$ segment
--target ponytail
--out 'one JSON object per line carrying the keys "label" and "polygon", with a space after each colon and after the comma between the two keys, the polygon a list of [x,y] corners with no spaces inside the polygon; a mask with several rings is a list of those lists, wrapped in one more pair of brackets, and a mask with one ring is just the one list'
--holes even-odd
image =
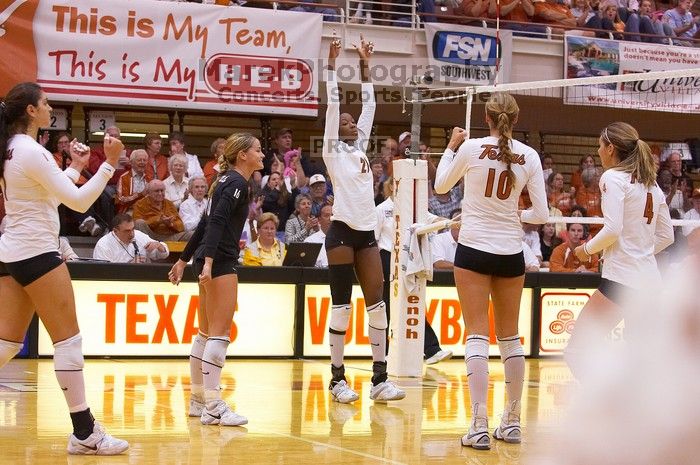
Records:
{"label": "ponytail", "polygon": [[636,129],[627,123],[621,122],[615,122],[604,128],[601,134],[602,141],[608,145],[613,145],[618,158],[620,161],[618,165],[613,168],[620,171],[631,174],[636,181],[641,183],[648,188],[652,187],[656,182],[656,167],[651,149],[647,143],[639,138],[639,135]]}
{"label": "ponytail", "polygon": [[499,133],[498,144],[498,148],[501,161],[505,162],[507,167],[507,183],[510,188],[515,184],[515,174],[512,170],[512,164],[514,156],[510,146],[512,139],[512,134],[513,126],[519,114],[519,108],[514,98],[509,94],[502,92],[494,92],[486,104],[486,113],[490,121]]}
{"label": "ponytail", "polygon": [[219,173],[218,173],[209,190],[208,195],[210,197],[212,196],[215,189],[218,184],[220,178],[223,174],[229,170],[229,166],[228,162],[224,156],[220,156],[218,160]]}
{"label": "ponytail", "polygon": [[0,179],[4,178],[4,165],[7,158],[7,146],[10,138],[16,134],[26,132],[30,122],[30,118],[26,111],[28,105],[38,106],[42,93],[42,89],[38,84],[30,82],[25,82],[16,85],[8,92],[3,102],[0,102]]}

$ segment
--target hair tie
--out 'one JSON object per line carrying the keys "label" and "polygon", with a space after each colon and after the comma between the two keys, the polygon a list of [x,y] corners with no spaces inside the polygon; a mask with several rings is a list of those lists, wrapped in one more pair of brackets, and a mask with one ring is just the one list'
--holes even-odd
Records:
{"label": "hair tie", "polygon": [[0,103],[0,111],[5,111],[6,109],[6,105],[4,101],[3,101],[1,102]]}

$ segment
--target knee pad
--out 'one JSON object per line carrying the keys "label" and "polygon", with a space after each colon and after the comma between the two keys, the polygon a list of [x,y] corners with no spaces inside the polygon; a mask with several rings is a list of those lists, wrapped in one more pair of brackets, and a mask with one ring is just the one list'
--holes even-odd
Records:
{"label": "knee pad", "polygon": [[520,342],[520,339],[518,335],[507,337],[502,339],[498,338],[498,343],[501,359],[504,364],[508,359],[516,357],[524,357],[524,351]]}
{"label": "knee pad", "polygon": [[329,281],[331,292],[332,301],[333,305],[343,305],[350,304],[351,299],[354,269],[352,264],[345,264],[341,265],[329,265]]}
{"label": "knee pad", "polygon": [[0,339],[0,368],[2,367],[21,351],[23,347],[22,343],[13,342]]}
{"label": "knee pad", "polygon": [[84,360],[82,352],[82,337],[79,333],[72,337],[54,344],[54,366],[56,371],[79,371],[83,369],[84,364]]}
{"label": "knee pad", "polygon": [[340,334],[344,335],[348,327],[351,314],[351,305],[334,305],[331,309],[331,318],[329,326],[329,332],[336,334]]}
{"label": "knee pad", "polygon": [[465,352],[465,361],[468,363],[470,359],[485,359],[488,363],[489,351],[489,339],[487,336],[479,335],[471,335],[467,337]]}
{"label": "knee pad", "polygon": [[229,337],[209,337],[205,347],[202,359],[203,362],[222,368],[225,362],[227,349],[230,342]]}
{"label": "knee pad", "polygon": [[388,326],[388,322],[385,303],[381,301],[373,305],[367,307],[368,318],[368,322],[369,326],[375,329],[380,330],[385,330]]}

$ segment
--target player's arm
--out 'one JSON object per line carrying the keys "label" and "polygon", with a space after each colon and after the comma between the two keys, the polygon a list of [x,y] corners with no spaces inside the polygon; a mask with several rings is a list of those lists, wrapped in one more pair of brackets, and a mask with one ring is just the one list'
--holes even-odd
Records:
{"label": "player's arm", "polygon": [[528,192],[532,203],[532,207],[526,210],[521,213],[521,221],[526,223],[535,224],[543,224],[547,222],[549,215],[549,209],[542,168],[539,159],[532,158],[536,160],[531,164],[529,176],[527,183]]}
{"label": "player's arm", "polygon": [[334,148],[338,142],[339,135],[340,103],[340,96],[335,73],[335,63],[340,51],[341,45],[339,39],[333,39],[330,45],[329,52],[327,78],[326,84],[327,100],[327,104],[323,144],[322,154],[325,164],[331,163],[336,155]]}
{"label": "player's arm", "polygon": [[661,202],[659,208],[655,231],[654,254],[657,254],[674,243],[674,233],[668,206],[665,202]]}
{"label": "player's arm", "polygon": [[373,50],[373,46],[372,42],[365,42],[364,38],[360,35],[361,42],[359,47],[354,45],[360,58],[360,70],[362,82],[361,90],[362,92],[362,110],[357,122],[357,127],[359,135],[358,140],[360,149],[366,152],[367,148],[367,141],[370,136],[376,108],[376,104],[374,90],[370,76],[369,61]]}
{"label": "player's arm", "polygon": [[[604,226],[594,238],[584,244],[584,250],[588,255],[592,255],[605,249],[615,243],[622,232],[624,212],[624,201],[625,195],[624,188],[620,179],[613,176],[607,176],[605,172],[600,180],[601,200],[601,207],[604,213]],[[640,212],[640,219],[641,221],[643,212]]]}
{"label": "player's arm", "polygon": [[465,138],[466,134],[465,130],[456,126],[452,132],[451,138],[442,156],[436,171],[434,190],[439,194],[447,193],[465,174],[467,169],[469,155],[467,146],[462,144]]}

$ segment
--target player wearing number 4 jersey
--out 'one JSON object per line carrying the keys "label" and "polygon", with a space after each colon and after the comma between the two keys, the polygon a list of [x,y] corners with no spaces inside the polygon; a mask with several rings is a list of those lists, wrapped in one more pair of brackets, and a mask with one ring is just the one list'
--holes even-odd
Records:
{"label": "player wearing number 4 jersey", "polygon": [[574,250],[578,258],[586,261],[591,255],[602,251],[604,260],[601,284],[585,306],[576,322],[576,327],[565,352],[565,358],[576,377],[581,378],[585,369],[581,355],[585,352],[585,346],[593,340],[603,342],[607,334],[619,323],[623,316],[620,305],[626,296],[660,280],[655,255],[670,245],[674,237],[669,211],[663,192],[656,183],[656,169],[649,145],[639,138],[637,131],[627,123],[617,122],[609,125],[600,133],[598,154],[605,172],[600,178],[601,203],[604,219],[604,227],[592,240]]}
{"label": "player wearing number 4 jersey", "polygon": [[[520,443],[520,409],[524,372],[524,354],[518,334],[518,316],[524,280],[525,266],[523,254],[521,221],[536,224],[546,223],[548,210],[542,170],[538,155],[532,148],[512,139],[512,130],[520,109],[509,94],[495,93],[486,105],[486,120],[490,129],[490,137],[464,141],[464,129],[455,128],[437,169],[435,187],[436,193],[446,193],[464,176],[465,193],[462,205],[462,223],[454,264],[455,281],[468,333],[465,356],[473,416],[469,432],[462,439],[462,445],[480,449],[490,449],[486,401],[488,388],[489,327],[488,309],[490,295],[494,305],[496,333],[505,372],[507,402],[501,423],[494,433],[495,438],[512,443]],[[526,185],[534,206],[518,215],[518,198]]]}
{"label": "player wearing number 4 jersey", "polygon": [[383,297],[383,278],[380,254],[374,234],[376,219],[374,213],[374,184],[369,162],[365,153],[376,107],[373,87],[369,80],[369,58],[372,52],[372,43],[361,38],[361,43],[357,50],[360,60],[363,108],[356,125],[352,115],[340,112],[340,97],[335,76],[335,61],[341,50],[340,40],[335,39],[330,43],[327,88],[328,100],[324,135],[323,158],[334,187],[334,200],[331,225],[326,236],[325,245],[329,266],[329,276],[332,304],[329,332],[332,379],[329,388],[334,401],[345,403],[354,402],[359,397],[347,384],[344,373],[344,340],[352,312],[351,301],[353,274],[356,274],[365,298],[373,363],[372,387],[370,391],[370,398],[376,401],[398,400],[404,398],[406,393],[388,380],[385,360],[386,346],[385,331],[388,325]]}

